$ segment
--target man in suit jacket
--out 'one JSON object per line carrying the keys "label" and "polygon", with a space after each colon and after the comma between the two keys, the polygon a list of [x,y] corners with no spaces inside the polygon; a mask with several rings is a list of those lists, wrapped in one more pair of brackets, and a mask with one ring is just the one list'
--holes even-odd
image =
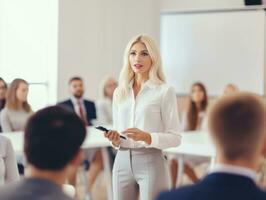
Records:
{"label": "man in suit jacket", "polygon": [[96,112],[95,103],[91,101],[84,99],[83,98],[84,91],[84,87],[82,78],[78,77],[74,77],[70,79],[69,84],[69,90],[71,94],[71,95],[70,99],[58,103],[58,105],[63,106],[70,109],[76,113],[85,123],[87,125],[91,125],[93,124],[92,120],[96,119]]}
{"label": "man in suit jacket", "polygon": [[266,117],[265,105],[259,98],[249,93],[238,93],[219,99],[210,111],[209,122],[209,130],[217,150],[217,163],[208,175],[200,182],[194,185],[163,193],[159,195],[158,200],[171,200],[175,199],[182,200],[253,200],[266,200],[266,193],[261,190],[257,187],[255,182],[256,176],[256,171],[258,168],[262,152],[265,152],[266,141],[265,139],[266,131],[265,127]]}
{"label": "man in suit jacket", "polygon": [[[68,100],[58,103],[59,106],[62,106],[69,109],[77,114],[82,120],[87,125],[91,125],[93,124],[93,120],[96,119],[96,108],[94,102],[84,99],[83,100],[84,90],[84,86],[82,78],[80,77],[74,76],[76,77],[72,77],[69,81],[69,89],[71,96]],[[103,161],[101,151],[97,149],[86,149],[85,152],[86,161],[85,162],[87,166],[85,168],[89,168],[88,173],[88,185],[89,191],[94,183],[94,182],[101,171],[102,171],[103,167]],[[71,183],[74,187],[76,184],[76,173],[74,173],[69,179],[70,185]]]}
{"label": "man in suit jacket", "polygon": [[83,157],[81,149],[81,146],[86,136],[86,129],[81,119],[71,112],[59,106],[52,106],[39,111],[31,117],[26,126],[24,140],[24,152],[28,162],[29,176],[15,183],[10,184],[0,188],[0,199],[3,200],[42,200],[46,199],[53,200],[71,200],[62,190],[62,186],[65,182],[66,179],[73,170],[77,169]]}

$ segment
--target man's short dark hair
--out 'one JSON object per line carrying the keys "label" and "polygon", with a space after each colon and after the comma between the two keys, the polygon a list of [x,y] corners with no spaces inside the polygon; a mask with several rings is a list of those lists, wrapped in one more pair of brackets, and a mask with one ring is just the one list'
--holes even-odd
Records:
{"label": "man's short dark hair", "polygon": [[86,129],[84,124],[80,118],[76,114],[61,107],[57,106],[52,106],[43,109],[35,113],[29,120],[26,126],[25,133],[25,137],[24,146],[25,152],[28,162],[34,166],[39,169],[48,170],[59,170],[65,167],[75,156],[79,151],[82,144],[86,136]]}
{"label": "man's short dark hair", "polygon": [[216,142],[226,159],[230,160],[243,159],[241,158],[247,159],[251,158],[258,149],[263,138],[265,133],[265,122],[266,124],[265,106],[261,99],[255,95],[248,93],[241,92],[236,94],[224,97],[220,99],[215,103],[210,112],[209,119],[209,125],[210,131]]}
{"label": "man's short dark hair", "polygon": [[83,79],[82,78],[78,76],[73,76],[75,77],[70,78],[69,83],[70,84],[74,81],[79,81],[83,82]]}

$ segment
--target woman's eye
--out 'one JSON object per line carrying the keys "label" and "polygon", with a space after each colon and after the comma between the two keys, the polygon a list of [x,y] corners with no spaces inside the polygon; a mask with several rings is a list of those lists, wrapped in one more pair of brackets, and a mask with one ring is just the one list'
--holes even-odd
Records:
{"label": "woman's eye", "polygon": [[136,55],[136,53],[135,52],[131,52],[130,55]]}
{"label": "woman's eye", "polygon": [[143,56],[148,56],[150,54],[146,53],[142,53]]}

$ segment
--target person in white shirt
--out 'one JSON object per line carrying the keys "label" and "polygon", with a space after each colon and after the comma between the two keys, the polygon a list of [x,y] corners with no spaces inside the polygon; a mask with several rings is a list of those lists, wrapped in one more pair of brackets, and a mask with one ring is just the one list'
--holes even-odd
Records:
{"label": "person in white shirt", "polygon": [[[206,88],[201,82],[196,82],[192,84],[190,93],[188,109],[182,114],[181,121],[181,131],[198,131],[207,130],[207,117],[208,97]],[[184,156],[185,164],[184,172],[194,183],[200,180],[199,179],[194,169],[197,166],[201,164],[209,161],[209,158],[189,155]],[[172,154],[167,156],[169,160],[171,160],[172,185],[173,189],[176,187],[177,173],[178,166],[177,159],[178,156]]]}
{"label": "person in white shirt", "polygon": [[216,163],[209,174],[201,181],[195,185],[183,187],[170,192],[166,192],[160,195],[156,200],[192,200],[234,200],[238,199],[245,200],[266,200],[266,192],[262,191],[256,184],[256,171],[259,166],[261,157],[266,151],[266,128],[265,124],[266,118],[266,112],[265,103],[257,96],[251,93],[238,92],[238,93],[222,97],[214,104],[209,113],[208,123],[210,134],[216,148]]}
{"label": "person in white shirt", "polygon": [[101,125],[112,125],[113,123],[112,113],[112,109],[113,93],[117,86],[117,82],[114,78],[110,77],[107,77],[102,81],[99,94],[100,96],[100,98],[96,103],[97,119],[97,123]]}
{"label": "person in white shirt", "polygon": [[[162,69],[160,55],[155,43],[151,37],[146,35],[138,35],[130,40],[126,48],[124,56],[124,65],[120,74],[119,85],[114,94],[113,105],[113,130],[104,134],[118,150],[113,167],[113,190],[114,200],[133,200],[137,199],[138,191],[141,200],[147,200],[154,199],[159,192],[170,188],[170,179],[168,167],[162,152],[162,148],[175,147],[181,144],[181,137],[178,133],[178,120],[175,90],[166,84]],[[119,134],[127,137],[125,139],[120,138]]]}
{"label": "person in white shirt", "polygon": [[17,167],[15,154],[11,143],[9,139],[5,137],[0,135],[0,186],[2,186],[9,183],[14,182],[19,180],[19,176],[18,169]]}

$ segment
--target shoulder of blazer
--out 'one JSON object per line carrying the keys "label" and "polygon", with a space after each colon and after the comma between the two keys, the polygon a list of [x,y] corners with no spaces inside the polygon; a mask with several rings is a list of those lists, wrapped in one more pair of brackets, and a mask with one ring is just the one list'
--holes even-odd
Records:
{"label": "shoulder of blazer", "polygon": [[57,104],[58,106],[69,107],[74,109],[74,106],[71,100],[69,99],[58,103]]}
{"label": "shoulder of blazer", "polygon": [[88,100],[84,100],[85,107],[86,106],[91,107],[95,107],[95,103],[92,101]]}

